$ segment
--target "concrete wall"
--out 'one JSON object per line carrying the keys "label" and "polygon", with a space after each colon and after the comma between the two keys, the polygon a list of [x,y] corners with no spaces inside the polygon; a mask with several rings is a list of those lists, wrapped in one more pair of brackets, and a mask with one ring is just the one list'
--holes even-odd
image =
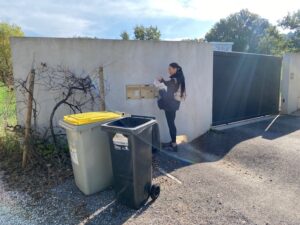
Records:
{"label": "concrete wall", "polygon": [[[126,100],[126,92],[125,85],[130,84],[152,84],[155,77],[161,75],[167,78],[167,67],[170,62],[178,62],[183,68],[186,77],[187,97],[186,101],[182,103],[181,107],[177,114],[176,123],[178,127],[178,135],[182,134],[186,134],[190,140],[194,139],[208,130],[212,122],[212,99],[213,57],[213,51],[210,44],[193,42],[142,41],[99,40],[95,39],[32,38],[12,38],[11,43],[13,59],[13,66],[15,79],[23,78],[24,79],[30,70],[33,62],[36,66],[43,62],[51,66],[62,65],[79,74],[83,71],[87,72],[96,71],[100,66],[104,66],[104,73],[107,88],[109,89],[105,98],[107,109],[112,110],[122,111],[134,114],[154,116],[157,118],[160,124],[162,140],[166,141],[169,140],[169,136],[166,122],[163,111],[159,110],[155,99],[131,100]],[[41,87],[36,87],[35,95],[40,105],[38,125],[41,128],[49,123],[50,112],[55,102],[53,98],[54,94],[42,89]],[[20,110],[25,106],[20,103],[17,104],[18,114],[18,122],[23,125],[24,119],[24,111]],[[63,109],[56,114],[56,120],[60,119],[69,112]],[[22,98],[21,93],[17,93],[17,100]],[[96,111],[99,107],[95,106]],[[87,112],[92,109],[86,109]]]}
{"label": "concrete wall", "polygon": [[282,97],[281,95],[282,102],[281,106],[282,112],[283,113],[289,114],[296,111],[300,109],[300,53],[289,53],[284,56],[283,61],[282,81],[281,84],[281,91]]}

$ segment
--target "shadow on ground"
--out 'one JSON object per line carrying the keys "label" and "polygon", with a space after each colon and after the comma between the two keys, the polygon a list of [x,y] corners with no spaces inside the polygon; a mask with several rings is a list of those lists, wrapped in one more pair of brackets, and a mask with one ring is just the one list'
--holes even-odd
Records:
{"label": "shadow on ground", "polygon": [[[220,130],[211,130],[205,134],[189,143],[181,145],[177,153],[163,151],[163,153],[184,162],[189,164],[194,163],[201,163],[218,161],[223,158],[237,145],[243,142],[257,137],[261,137],[265,139],[272,140],[288,135],[300,129],[300,117],[283,115],[278,117],[254,123],[219,131]],[[179,168],[178,167],[168,169],[168,172]],[[178,166],[185,166],[182,164]]]}
{"label": "shadow on ground", "polygon": [[[60,222],[65,224],[92,225],[104,224],[117,225],[122,224],[129,220],[138,218],[141,215],[150,207],[151,207],[153,202],[149,199],[147,203],[143,207],[138,210],[135,210],[121,204],[115,200],[115,195],[113,189],[111,188],[107,190],[93,195],[87,196],[83,195],[76,186],[73,179],[66,181],[65,183],[54,188],[43,198],[39,202],[35,207],[42,210],[37,214],[43,215],[43,206],[47,204],[48,210],[55,214],[60,214],[56,219]],[[160,184],[163,189],[169,182],[173,182],[171,179],[166,182],[167,178],[157,168],[162,168],[166,171],[172,171],[188,165],[188,164],[160,153],[155,155],[155,165],[153,171],[153,183]],[[53,216],[45,215],[43,223],[46,224],[53,224],[54,220]],[[62,215],[68,215],[68,220],[60,216]],[[71,216],[72,220],[69,220]]]}

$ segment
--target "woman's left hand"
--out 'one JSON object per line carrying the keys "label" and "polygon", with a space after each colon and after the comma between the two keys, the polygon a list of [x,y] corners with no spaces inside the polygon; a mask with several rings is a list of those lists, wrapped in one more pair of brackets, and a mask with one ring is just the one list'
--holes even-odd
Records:
{"label": "woman's left hand", "polygon": [[160,83],[163,79],[161,76],[158,76],[157,79]]}

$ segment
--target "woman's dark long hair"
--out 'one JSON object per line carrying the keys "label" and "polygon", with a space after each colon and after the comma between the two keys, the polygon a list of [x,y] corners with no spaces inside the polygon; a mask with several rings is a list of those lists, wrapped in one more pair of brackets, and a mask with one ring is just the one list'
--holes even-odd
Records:
{"label": "woman's dark long hair", "polygon": [[184,97],[186,90],[185,83],[185,79],[182,68],[181,67],[178,63],[172,62],[174,63],[170,63],[169,66],[173,68],[176,68],[177,70],[176,74],[172,75],[172,78],[176,78],[179,85],[181,89],[181,95],[179,96]]}

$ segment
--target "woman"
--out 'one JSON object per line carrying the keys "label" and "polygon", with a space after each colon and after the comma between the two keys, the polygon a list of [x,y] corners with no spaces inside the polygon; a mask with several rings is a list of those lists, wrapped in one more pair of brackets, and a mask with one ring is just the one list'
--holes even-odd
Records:
{"label": "woman", "polygon": [[185,78],[181,67],[176,63],[171,63],[168,68],[169,76],[170,80],[166,81],[162,78],[157,79],[163,83],[167,86],[167,91],[160,92],[161,97],[158,102],[159,108],[164,110],[168,125],[171,138],[171,142],[164,145],[164,147],[167,147],[174,151],[177,151],[176,137],[177,133],[176,125],[175,124],[176,112],[179,108],[181,100],[185,98]]}

